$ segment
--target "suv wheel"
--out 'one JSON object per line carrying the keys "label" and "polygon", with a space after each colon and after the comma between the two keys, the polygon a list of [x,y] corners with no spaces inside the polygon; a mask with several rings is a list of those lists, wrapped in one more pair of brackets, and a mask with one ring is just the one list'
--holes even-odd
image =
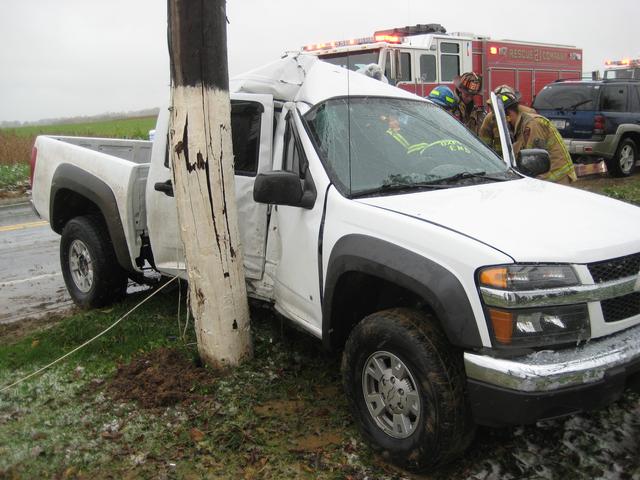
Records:
{"label": "suv wheel", "polygon": [[345,346],[342,362],[343,385],[356,422],[366,440],[386,458],[409,470],[420,471],[447,463],[460,454],[470,444],[474,429],[464,394],[465,378],[461,352],[450,345],[434,318],[421,311],[397,308],[382,311],[369,315],[353,329]]}
{"label": "suv wheel", "polygon": [[637,147],[634,141],[629,138],[625,138],[620,143],[614,157],[609,161],[607,166],[612,175],[618,177],[624,177],[629,176],[632,174],[637,158]]}

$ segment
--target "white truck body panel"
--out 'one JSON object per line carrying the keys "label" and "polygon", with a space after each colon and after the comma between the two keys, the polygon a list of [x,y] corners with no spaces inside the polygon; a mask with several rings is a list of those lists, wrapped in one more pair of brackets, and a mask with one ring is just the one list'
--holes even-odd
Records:
{"label": "white truck body panel", "polygon": [[627,220],[638,215],[637,207],[578,189],[532,179],[522,180],[427,192],[371,198],[358,201],[437,224],[478,240],[508,255],[516,262],[576,263],[581,264],[628,255],[640,251],[639,224]]}
{"label": "white truck body panel", "polygon": [[62,163],[76,166],[100,179],[111,188],[116,200],[126,239],[132,265],[135,265],[135,260],[139,255],[141,244],[140,234],[146,229],[146,220],[144,198],[144,190],[150,163],[152,142],[136,140],[100,139],[99,138],[39,136],[35,144],[38,154],[33,183],[39,187],[33,189],[32,200],[35,208],[45,220],[49,220],[50,208],[50,194],[53,177],[56,170]]}

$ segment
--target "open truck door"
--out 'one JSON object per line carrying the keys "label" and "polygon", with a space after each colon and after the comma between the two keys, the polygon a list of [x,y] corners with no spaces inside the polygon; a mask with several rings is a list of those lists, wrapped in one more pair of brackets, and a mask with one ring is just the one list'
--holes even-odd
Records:
{"label": "open truck door", "polygon": [[515,167],[515,157],[505,113],[503,102],[493,91],[490,95],[496,122],[499,130],[503,159],[508,166]]}

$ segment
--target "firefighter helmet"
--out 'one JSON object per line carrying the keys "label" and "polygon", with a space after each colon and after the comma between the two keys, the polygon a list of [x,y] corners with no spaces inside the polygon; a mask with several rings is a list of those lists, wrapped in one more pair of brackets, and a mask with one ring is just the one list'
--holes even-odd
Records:
{"label": "firefighter helmet", "polygon": [[482,86],[482,77],[474,72],[467,72],[454,79],[455,86],[458,90],[471,95],[476,95],[480,93]]}
{"label": "firefighter helmet", "polygon": [[497,93],[497,97],[502,100],[503,104],[505,110],[509,109],[510,107],[517,106],[520,100],[520,96],[517,92],[509,91],[505,90],[498,94]]}
{"label": "firefighter helmet", "polygon": [[449,87],[442,85],[437,86],[429,93],[428,98],[435,103],[447,110],[452,110],[458,103],[458,102],[453,92]]}
{"label": "firefighter helmet", "polygon": [[[509,94],[516,97],[518,101],[519,102],[521,98],[521,93],[510,86],[505,84],[499,86],[494,89],[494,93],[498,96],[502,94]],[[487,104],[491,105],[491,99],[487,99]]]}

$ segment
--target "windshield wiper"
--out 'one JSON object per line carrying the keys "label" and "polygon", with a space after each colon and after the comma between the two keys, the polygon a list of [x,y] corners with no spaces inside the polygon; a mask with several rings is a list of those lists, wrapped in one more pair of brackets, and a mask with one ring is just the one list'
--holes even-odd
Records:
{"label": "windshield wiper", "polygon": [[428,182],[417,182],[413,183],[407,182],[402,182],[388,183],[369,189],[358,191],[351,195],[351,198],[356,198],[366,196],[377,193],[386,193],[404,191],[426,189],[444,189],[448,186],[435,184],[430,181]]}
{"label": "windshield wiper", "polygon": [[451,176],[438,179],[421,182],[400,182],[386,183],[378,187],[360,191],[352,194],[351,198],[356,198],[378,193],[385,193],[403,191],[426,189],[444,189],[449,188],[451,183],[461,180],[472,178],[479,178],[499,182],[510,180],[512,178],[498,178],[486,175],[485,171],[477,172],[468,172],[464,171]]}
{"label": "windshield wiper", "polygon": [[573,110],[577,109],[577,107],[581,106],[588,103],[592,101],[592,99],[586,99],[569,106],[565,107],[559,107],[555,108],[556,111]]}
{"label": "windshield wiper", "polygon": [[464,171],[448,177],[444,177],[439,179],[428,182],[427,183],[432,185],[437,184],[442,184],[454,182],[461,180],[472,178],[479,178],[499,182],[510,180],[510,178],[499,178],[491,176],[487,176],[485,171],[476,172],[472,172]]}

